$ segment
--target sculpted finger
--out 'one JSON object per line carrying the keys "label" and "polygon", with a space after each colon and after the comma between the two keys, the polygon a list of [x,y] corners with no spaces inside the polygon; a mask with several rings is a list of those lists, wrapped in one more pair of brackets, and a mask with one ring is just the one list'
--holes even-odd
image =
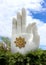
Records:
{"label": "sculpted finger", "polygon": [[17,22],[15,18],[13,18],[12,25],[12,36],[14,36],[17,31]]}
{"label": "sculpted finger", "polygon": [[17,14],[17,33],[21,33],[21,27],[22,29],[21,24],[21,16],[19,12]]}
{"label": "sculpted finger", "polygon": [[37,23],[33,24],[32,30],[33,34],[38,35],[38,29],[36,24]]}
{"label": "sculpted finger", "polygon": [[36,24],[34,21],[31,25],[31,27],[34,27]]}
{"label": "sculpted finger", "polygon": [[26,25],[26,12],[24,8],[22,8],[22,32],[26,32],[25,31],[26,26],[25,28]]}
{"label": "sculpted finger", "polygon": [[30,29],[32,28],[31,24],[29,24],[26,29],[26,33],[31,33],[32,30]]}
{"label": "sculpted finger", "polygon": [[26,29],[27,34],[28,33],[31,33],[33,28],[35,27],[36,23],[35,22],[33,23],[28,25]]}

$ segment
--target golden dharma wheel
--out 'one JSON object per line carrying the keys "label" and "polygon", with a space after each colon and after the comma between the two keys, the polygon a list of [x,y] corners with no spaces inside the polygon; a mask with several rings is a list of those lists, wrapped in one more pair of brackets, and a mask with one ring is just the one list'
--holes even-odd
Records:
{"label": "golden dharma wheel", "polygon": [[19,37],[17,38],[16,39],[14,42],[16,45],[16,47],[22,48],[23,46],[24,48],[26,43],[25,38]]}

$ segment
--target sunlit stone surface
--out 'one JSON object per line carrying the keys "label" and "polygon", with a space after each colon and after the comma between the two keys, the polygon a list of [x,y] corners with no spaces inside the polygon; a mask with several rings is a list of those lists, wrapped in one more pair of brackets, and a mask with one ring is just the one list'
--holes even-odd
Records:
{"label": "sunlit stone surface", "polygon": [[11,52],[14,53],[18,52],[22,54],[25,54],[29,52],[29,51],[33,51],[38,49],[39,48],[40,38],[39,34],[38,33],[36,23],[29,24],[26,28],[26,11],[23,7],[22,10],[22,12],[21,15],[18,11],[17,16],[17,21],[16,18],[13,18],[12,25],[12,35],[11,48]]}

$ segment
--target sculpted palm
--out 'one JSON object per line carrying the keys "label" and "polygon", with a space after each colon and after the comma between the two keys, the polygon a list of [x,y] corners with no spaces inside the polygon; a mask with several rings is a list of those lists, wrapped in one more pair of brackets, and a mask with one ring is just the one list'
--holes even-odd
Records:
{"label": "sculpted palm", "polygon": [[25,54],[29,52],[29,51],[33,51],[37,49],[39,46],[40,39],[39,36],[37,29],[36,23],[29,24],[26,28],[26,12],[24,8],[22,9],[22,13],[21,15],[18,11],[17,16],[17,21],[14,17],[13,19],[12,26],[12,38],[11,47],[11,51],[14,53],[18,52],[22,54]]}

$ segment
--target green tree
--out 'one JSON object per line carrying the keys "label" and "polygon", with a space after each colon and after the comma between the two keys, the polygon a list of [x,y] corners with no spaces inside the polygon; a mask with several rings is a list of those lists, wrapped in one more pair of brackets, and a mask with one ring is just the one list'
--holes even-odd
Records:
{"label": "green tree", "polygon": [[2,39],[9,47],[11,43],[11,42],[9,38],[7,37],[2,37]]}

